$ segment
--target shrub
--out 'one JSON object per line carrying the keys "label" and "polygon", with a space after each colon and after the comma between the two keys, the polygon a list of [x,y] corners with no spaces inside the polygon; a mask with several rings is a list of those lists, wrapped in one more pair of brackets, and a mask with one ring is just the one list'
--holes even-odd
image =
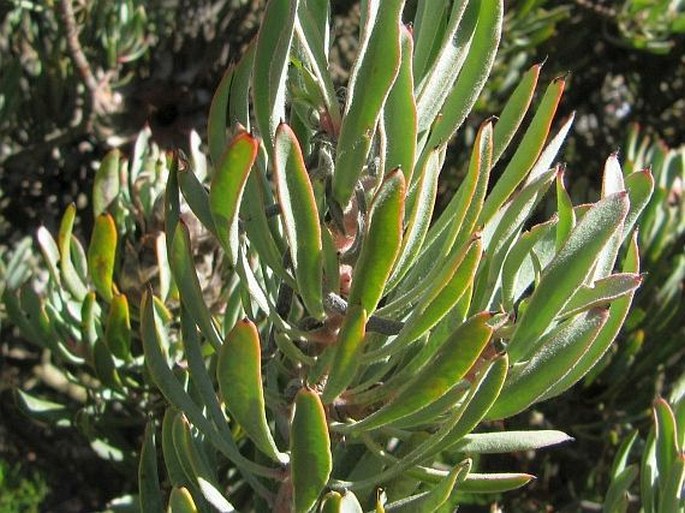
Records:
{"label": "shrub", "polygon": [[[267,6],[259,35],[241,61],[227,71],[211,104],[208,131],[209,168],[205,172],[201,156],[152,159],[154,173],[139,187],[133,172],[121,179],[116,155],[104,162],[98,176],[95,227],[87,253],[72,235],[73,209],[67,211],[56,243],[43,230],[38,235],[51,273],[47,299],[27,289],[5,295],[22,330],[48,346],[63,367],[96,375],[96,404],[133,404],[132,417],[150,414],[139,458],[140,510],[203,511],[343,511],[449,511],[479,493],[498,494],[527,484],[534,476],[515,472],[477,472],[481,455],[538,449],[570,440],[560,431],[508,431],[503,420],[569,388],[597,363],[618,333],[640,281],[635,221],[651,195],[652,176],[641,171],[624,177],[616,158],[608,159],[599,202],[573,207],[565,188],[562,167],[552,165],[573,118],[550,135],[565,80],[554,79],[531,110],[541,66],[533,66],[524,75],[497,119],[485,120],[476,134],[464,180],[444,211],[431,223],[447,143],[466,119],[486,81],[495,57],[504,14],[501,0],[443,4],[419,0],[412,30],[402,24],[402,0],[363,3],[359,52],[341,106],[328,71],[329,2],[272,0]],[[154,238],[160,279],[143,291],[139,308],[118,285],[126,275],[124,234],[136,233],[129,224],[132,211],[138,226],[150,227],[163,170],[168,173],[160,231]],[[207,254],[196,235],[201,227],[222,250],[225,264],[218,283],[198,277],[197,259]],[[536,206],[554,183],[557,199],[556,215],[541,222],[535,219]],[[529,125],[516,137],[528,113]]]}

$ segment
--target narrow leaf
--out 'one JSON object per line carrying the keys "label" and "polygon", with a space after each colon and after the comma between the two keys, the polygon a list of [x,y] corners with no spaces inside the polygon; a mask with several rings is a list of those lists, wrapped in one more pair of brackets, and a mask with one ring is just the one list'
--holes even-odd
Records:
{"label": "narrow leaf", "polygon": [[536,64],[529,69],[521,78],[517,86],[507,101],[494,127],[494,132],[493,165],[497,162],[506,149],[516,133],[530,106],[537,84],[542,64]]}
{"label": "narrow leaf", "polygon": [[275,133],[278,125],[285,117],[285,105],[286,83],[290,47],[293,37],[296,13],[298,8],[299,0],[273,0],[268,2],[263,17],[256,44],[252,82],[253,102],[256,122],[268,153],[271,155]]}
{"label": "narrow leaf", "polygon": [[244,430],[262,452],[279,463],[287,463],[288,457],[278,450],[271,434],[266,416],[261,369],[261,348],[257,327],[250,321],[245,319],[238,322],[228,335],[219,352],[216,372],[220,391],[227,408],[233,418]]}
{"label": "narrow leaf", "polygon": [[400,37],[401,15],[404,0],[387,0],[382,3],[378,0],[371,0],[365,4],[368,10],[365,16],[366,24],[362,29],[362,37],[358,52],[359,56],[353,67],[348,87],[346,107],[338,141],[332,188],[333,197],[343,209],[352,196],[353,191],[367,158],[373,136],[384,104],[399,70],[401,59],[401,48]]}
{"label": "narrow leaf", "polygon": [[377,305],[380,300],[400,249],[402,238],[402,223],[404,216],[405,180],[401,170],[397,169],[386,176],[373,201],[371,208],[369,224],[355,268],[349,298],[349,304],[360,304],[369,314],[375,310]]}
{"label": "narrow leaf", "polygon": [[146,427],[143,445],[140,455],[140,460],[138,470],[139,498],[141,511],[159,512],[163,511],[162,500],[157,465],[157,458],[154,428],[154,424],[151,420]]}
{"label": "narrow leaf", "polygon": [[410,182],[413,171],[416,151],[417,109],[414,94],[414,80],[412,70],[413,44],[412,36],[407,27],[403,26],[400,33],[401,39],[401,61],[397,77],[393,84],[383,110],[383,122],[387,139],[385,166],[386,173],[398,167],[403,171],[406,183]]}
{"label": "narrow leaf", "polygon": [[542,339],[539,346],[535,348],[533,356],[527,361],[512,369],[508,381],[497,402],[490,412],[490,418],[505,418],[524,410],[551,389],[575,367],[582,356],[589,348],[608,319],[608,311],[596,309],[561,324]]}
{"label": "narrow leaf", "polygon": [[311,182],[308,175],[300,146],[294,133],[288,125],[283,123],[277,128],[275,146],[275,177],[279,202],[281,206],[285,230],[295,268],[298,290],[307,309],[312,316],[320,319],[325,316],[322,303],[323,284],[322,237],[318,211]]}
{"label": "narrow leaf", "polygon": [[83,281],[79,275],[72,259],[72,245],[74,241],[72,238],[72,231],[74,223],[76,211],[76,206],[72,203],[67,208],[61,222],[58,237],[58,245],[60,253],[60,265],[61,279],[65,287],[74,297],[77,301],[82,301],[87,293],[87,289]]}
{"label": "narrow leaf", "polygon": [[318,395],[313,391],[305,388],[299,391],[295,399],[295,409],[292,422],[290,436],[291,460],[291,477],[293,486],[294,513],[306,513],[313,507],[327,482],[332,469],[332,459],[330,449],[330,441],[325,411]]}
{"label": "narrow leaf", "polygon": [[213,319],[205,303],[203,295],[195,269],[195,265],[192,253],[189,231],[184,222],[180,221],[176,226],[171,247],[170,264],[174,278],[180,291],[181,300],[203,333],[214,347],[216,351],[222,346],[222,341]]}
{"label": "narrow leaf", "polygon": [[537,431],[510,431],[487,433],[478,433],[467,435],[458,443],[451,447],[451,450],[469,454],[496,454],[534,450],[569,442],[574,439],[561,431],[549,430],[539,430]]}
{"label": "narrow leaf", "polygon": [[330,403],[347,388],[354,378],[359,366],[367,319],[366,311],[359,305],[350,305],[347,311],[338,335],[330,372],[322,396],[322,402]]}
{"label": "narrow leaf", "polygon": [[492,316],[488,313],[482,313],[473,317],[459,327],[439,349],[434,358],[399,391],[392,401],[362,420],[350,426],[353,431],[371,430],[408,415],[417,409],[437,400],[459,382],[473,366],[491,338],[494,329],[487,324]]}
{"label": "narrow leaf", "polygon": [[564,79],[556,79],[548,87],[530,124],[515,152],[501,176],[489,194],[480,217],[480,222],[485,223],[490,220],[524,179],[535,163],[541,153],[557,109],[565,84]]}
{"label": "narrow leaf", "polygon": [[181,487],[174,487],[170,494],[167,513],[198,513],[198,510],[188,489]]}
{"label": "narrow leaf", "polygon": [[237,258],[238,244],[238,216],[241,201],[247,178],[254,164],[258,149],[258,141],[252,136],[244,131],[236,135],[218,160],[212,181],[209,196],[209,206],[218,238],[222,246],[229,256],[231,262],[234,266]]}
{"label": "narrow leaf", "polygon": [[563,308],[575,291],[581,286],[602,248],[622,224],[628,210],[628,201],[626,193],[619,193],[607,197],[592,206],[575,228],[565,244],[545,270],[538,285],[530,298],[530,302],[517,323],[517,328],[508,345],[508,351],[513,363],[526,356],[553,319]]}
{"label": "narrow leaf", "polygon": [[107,211],[109,207],[119,194],[120,190],[120,161],[121,155],[119,151],[115,149],[107,153],[103,159],[94,177],[92,198],[93,212],[96,219]]}
{"label": "narrow leaf", "polygon": [[131,355],[131,329],[129,307],[127,297],[123,294],[116,294],[112,299],[106,323],[105,334],[105,339],[107,346],[114,356],[123,360],[128,360]]}

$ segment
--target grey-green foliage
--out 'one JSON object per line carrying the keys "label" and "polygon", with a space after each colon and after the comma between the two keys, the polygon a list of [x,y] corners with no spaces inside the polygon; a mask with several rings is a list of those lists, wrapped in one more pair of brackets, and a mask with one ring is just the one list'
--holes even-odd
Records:
{"label": "grey-green foliage", "polygon": [[[641,439],[637,430],[633,432],[624,439],[615,457],[611,472],[611,481],[604,500],[603,511],[614,513],[625,513],[631,504],[639,504],[641,513],[677,513],[685,511],[685,499],[682,492],[685,481],[685,457],[683,453],[683,443],[685,443],[685,428],[683,421],[685,406],[683,399],[684,385],[683,374],[674,385],[668,400],[659,397],[652,404],[652,424],[646,439]],[[630,460],[640,460],[633,463]]]}
{"label": "grey-green foliage", "polygon": [[[73,64],[73,56],[66,39],[67,28],[62,16],[61,2],[42,2],[11,0],[3,10],[3,18],[0,25],[1,41],[0,64],[5,71],[0,80],[0,126],[3,130],[1,159],[5,159],[13,153],[27,147],[38,147],[41,142],[54,140],[55,131],[66,132],[69,125],[74,132],[78,122],[87,120],[88,112],[77,118],[83,102],[88,104],[91,84],[83,84],[82,70]],[[126,65],[141,58],[146,54],[151,40],[144,3],[137,0],[120,0],[116,2],[98,1],[81,4],[70,1],[73,5],[76,36],[88,62],[94,80],[103,79],[110,87],[128,81]]]}
{"label": "grey-green foliage", "polygon": [[[595,203],[574,207],[567,196],[561,167],[553,165],[573,118],[554,123],[565,80],[555,79],[536,96],[540,65],[528,69],[496,120],[485,120],[474,139],[464,180],[443,213],[431,222],[448,143],[474,107],[491,71],[501,36],[504,8],[502,0],[456,1],[436,10],[433,0],[418,1],[412,32],[402,22],[403,0],[363,2],[358,61],[353,65],[344,105],[340,104],[329,71],[330,4],[323,0],[269,1],[261,30],[243,59],[227,70],[211,105],[208,128],[210,165],[205,171],[199,153],[192,159],[162,157],[153,168],[168,172],[162,219],[154,238],[159,276],[137,302],[122,300],[117,282],[125,272],[121,254],[90,247],[87,255],[71,234],[74,212],[68,209],[56,242],[42,244],[54,283],[46,304],[46,332],[37,342],[49,343],[55,357],[96,373],[107,393],[143,397],[142,407],[152,410],[139,459],[139,505],[146,512],[168,502],[170,511],[428,511],[451,511],[470,494],[500,493],[526,485],[534,476],[515,471],[478,472],[479,455],[536,449],[571,441],[564,432],[494,430],[489,420],[503,420],[569,388],[595,366],[619,332],[641,278],[634,223],[651,192],[649,175],[624,176],[615,159],[607,161],[601,198]],[[139,192],[128,180],[112,202],[109,186],[99,191],[95,240],[108,240],[128,231],[124,190]],[[207,281],[197,262],[206,252],[196,234],[199,229],[227,254],[221,281]],[[533,219],[536,207],[554,184],[558,212],[538,224]],[[70,330],[79,351],[49,331],[53,325]],[[154,214],[154,195],[142,195],[146,215]],[[123,184],[102,166],[101,183]],[[160,490],[159,479],[173,488],[168,500]],[[642,186],[638,195],[629,185],[636,179]],[[47,412],[64,411],[48,403]]]}
{"label": "grey-green foliage", "polygon": [[[651,173],[654,179],[654,191],[641,216],[639,240],[643,262],[644,283],[636,298],[636,304],[628,319],[615,352],[598,370],[594,378],[609,386],[604,396],[629,411],[641,411],[656,393],[663,393],[657,388],[660,375],[668,381],[681,372],[683,363],[683,344],[685,340],[685,329],[682,321],[685,310],[683,287],[685,280],[685,203],[682,196],[682,185],[685,179],[685,147],[669,148],[660,140],[644,135],[635,124],[628,134],[623,167],[625,174],[641,172],[646,176]],[[635,393],[623,398],[623,392],[629,383]],[[638,185],[635,181],[632,186],[637,190]]]}
{"label": "grey-green foliage", "polygon": [[670,52],[676,44],[677,38],[685,35],[685,3],[681,0],[624,0],[616,14],[616,20],[623,42],[629,44],[635,48],[659,54],[664,54]]}
{"label": "grey-green foliage", "polygon": [[[15,325],[23,338],[49,354],[49,362],[44,364],[46,381],[55,390],[47,395],[18,389],[16,397],[19,408],[40,420],[80,429],[103,458],[134,466],[137,461],[137,448],[128,438],[127,431],[142,428],[154,397],[146,383],[143,356],[137,329],[138,317],[137,306],[144,291],[149,286],[170,305],[177,303],[166,258],[165,239],[158,236],[163,224],[163,195],[172,162],[171,156],[163,153],[150,141],[151,133],[147,128],[137,138],[130,158],[125,158],[119,150],[114,150],[104,157],[96,173],[92,195],[94,227],[86,246],[74,235],[76,208],[72,205],[64,215],[56,239],[42,226],[36,233],[35,244],[42,257],[42,267],[30,273],[31,238],[15,247],[11,258],[3,266],[3,307],[9,322]],[[194,149],[190,161],[197,170],[203,169],[204,157],[197,151],[198,137],[194,135],[190,144]],[[210,250],[198,263],[207,273],[207,280],[216,272]],[[160,300],[158,307],[161,315],[171,315]],[[172,339],[170,353],[177,350]]]}

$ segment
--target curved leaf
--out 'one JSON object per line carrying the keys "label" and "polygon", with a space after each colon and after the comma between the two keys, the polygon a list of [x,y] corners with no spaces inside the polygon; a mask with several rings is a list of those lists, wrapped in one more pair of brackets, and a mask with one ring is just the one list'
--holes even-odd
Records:
{"label": "curved leaf", "polygon": [[494,329],[488,323],[493,314],[485,312],[474,316],[459,327],[438,350],[430,362],[426,365],[402,387],[392,401],[359,422],[345,426],[344,431],[359,431],[375,429],[410,414],[419,408],[426,406],[438,399],[458,383],[473,366],[490,340]]}
{"label": "curved leaf", "polygon": [[402,224],[404,216],[405,180],[401,170],[397,169],[386,176],[375,197],[371,208],[369,225],[365,234],[360,255],[355,266],[349,298],[349,304],[360,304],[369,314],[373,312],[381,298],[399,251],[402,239]]}
{"label": "curved leaf", "polygon": [[229,256],[231,262],[234,266],[237,260],[238,244],[238,216],[241,201],[247,178],[256,160],[258,148],[258,141],[244,130],[234,137],[218,161],[211,184],[209,196],[209,206],[218,238],[222,246]]}
{"label": "curved leaf", "polygon": [[271,434],[266,417],[261,370],[261,347],[256,326],[250,320],[244,319],[237,322],[235,327],[231,330],[219,352],[216,372],[221,394],[232,417],[244,430],[262,452],[279,463],[287,463],[289,457],[278,450]]}
{"label": "curved leaf", "polygon": [[290,48],[293,39],[295,20],[299,0],[272,0],[267,3],[257,39],[252,76],[253,103],[256,122],[268,153],[272,154],[275,133],[278,125],[285,117],[285,104],[286,82]]}
{"label": "curved leaf", "polygon": [[530,299],[529,303],[518,322],[516,329],[507,349],[513,364],[527,355],[538,342],[538,338],[545,332],[552,320],[563,308],[570,298],[582,285],[602,249],[618,229],[622,229],[622,224],[628,211],[628,195],[624,192],[606,197],[592,206],[573,230],[565,244],[546,268]]}
{"label": "curved leaf", "polygon": [[281,123],[276,132],[274,155],[274,167],[277,190],[283,218],[286,235],[290,246],[299,291],[305,306],[311,315],[320,319],[325,316],[322,303],[323,283],[322,237],[318,211],[311,182],[305,166],[301,149],[295,134],[287,124]]}
{"label": "curved leaf", "polygon": [[291,474],[293,489],[294,513],[307,513],[313,507],[326,484],[332,469],[332,458],[330,450],[330,441],[325,411],[318,395],[314,391],[304,388],[297,393],[290,435],[291,461]]}
{"label": "curved leaf", "polygon": [[112,299],[107,319],[105,331],[105,339],[107,346],[114,356],[123,360],[128,360],[131,355],[131,329],[129,307],[127,297],[123,294],[116,294]]}
{"label": "curved leaf", "polygon": [[346,107],[338,140],[332,188],[333,197],[343,209],[350,199],[358,179],[365,164],[375,130],[388,95],[399,70],[401,59],[401,48],[400,37],[401,15],[404,0],[384,0],[381,7],[380,0],[371,0],[365,4],[369,11],[365,14],[366,24],[362,29],[362,37],[358,52],[359,56],[352,70],[348,87]]}

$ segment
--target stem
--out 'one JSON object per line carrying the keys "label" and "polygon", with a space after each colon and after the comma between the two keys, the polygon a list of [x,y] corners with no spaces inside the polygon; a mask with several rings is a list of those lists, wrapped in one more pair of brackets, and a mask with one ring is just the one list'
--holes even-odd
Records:
{"label": "stem", "polygon": [[[367,321],[366,330],[379,333],[388,336],[397,335],[404,326],[403,322],[384,318],[372,315]],[[324,307],[327,311],[341,315],[345,315],[348,305],[344,299],[334,293],[329,293],[324,299]]]}

